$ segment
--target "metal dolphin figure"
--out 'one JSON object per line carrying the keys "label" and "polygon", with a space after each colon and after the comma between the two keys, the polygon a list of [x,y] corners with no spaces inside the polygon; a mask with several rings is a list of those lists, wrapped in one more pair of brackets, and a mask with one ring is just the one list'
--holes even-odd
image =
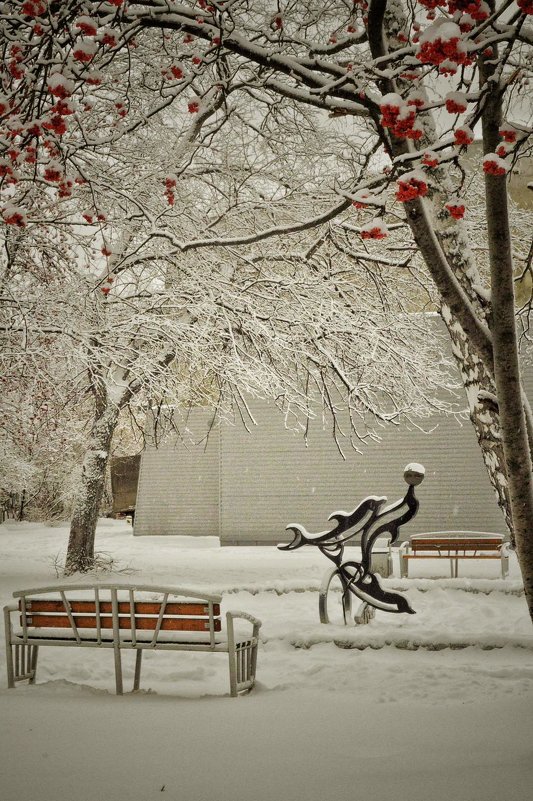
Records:
{"label": "metal dolphin figure", "polygon": [[[423,480],[425,471],[422,465],[413,463],[406,466],[403,477],[409,486],[404,497],[391,505],[385,507],[386,497],[371,496],[362,501],[351,513],[337,512],[330,515],[328,519],[337,521],[335,527],[328,531],[315,534],[307,532],[305,528],[298,524],[290,524],[286,528],[294,533],[293,540],[286,545],[277,546],[281,550],[294,550],[306,545],[316,545],[322,553],[336,565],[344,589],[343,596],[350,592],[370,606],[390,612],[415,613],[403,594],[384,590],[375,574],[370,570],[373,545],[379,537],[389,533],[392,545],[397,539],[400,527],[414,517],[418,509],[419,503],[414,494],[414,488]],[[349,561],[343,563],[344,547],[347,541],[361,534],[361,562]]]}

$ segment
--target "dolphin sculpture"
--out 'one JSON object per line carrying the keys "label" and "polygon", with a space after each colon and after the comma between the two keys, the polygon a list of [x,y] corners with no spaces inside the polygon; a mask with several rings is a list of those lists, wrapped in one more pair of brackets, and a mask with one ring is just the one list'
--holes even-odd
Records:
{"label": "dolphin sculpture", "polygon": [[[344,598],[350,592],[372,607],[395,613],[415,613],[403,593],[387,591],[382,587],[378,578],[371,570],[372,547],[378,538],[388,534],[392,545],[397,540],[400,527],[414,517],[419,506],[414,489],[424,479],[425,469],[421,464],[411,463],[404,469],[404,478],[408,485],[406,496],[386,507],[387,497],[368,496],[350,513],[340,511],[332,513],[327,520],[335,521],[334,527],[327,531],[314,534],[309,532],[300,524],[291,523],[285,528],[293,532],[293,539],[287,544],[277,546],[281,550],[295,550],[305,545],[315,545],[337,568],[342,584]],[[343,561],[345,542],[359,535],[361,536],[361,561]]]}

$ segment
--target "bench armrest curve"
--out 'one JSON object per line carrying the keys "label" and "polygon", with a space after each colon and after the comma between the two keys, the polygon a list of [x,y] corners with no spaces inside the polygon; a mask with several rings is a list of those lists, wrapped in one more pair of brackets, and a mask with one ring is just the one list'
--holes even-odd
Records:
{"label": "bench armrest curve", "polygon": [[262,622],[254,616],[248,613],[242,611],[234,610],[228,610],[226,613],[227,618],[231,618],[232,619],[237,618],[244,619],[250,622],[258,630],[262,626]]}

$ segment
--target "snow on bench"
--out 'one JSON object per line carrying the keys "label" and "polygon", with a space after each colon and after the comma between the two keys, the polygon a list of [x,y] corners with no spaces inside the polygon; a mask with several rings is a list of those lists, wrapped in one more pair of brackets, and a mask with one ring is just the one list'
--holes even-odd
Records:
{"label": "snow on bench", "polygon": [[[123,649],[134,650],[136,655],[133,691],[139,690],[143,649],[158,650],[225,652],[229,655],[230,692],[233,697],[254,687],[260,621],[244,612],[228,611],[225,616],[225,629],[222,622],[219,595],[200,595],[193,591],[182,588],[106,584],[48,587],[14,592],[17,603],[4,607],[8,688],[14,688],[16,682],[24,680],[35,683],[39,647],[46,646],[91,647],[114,650],[116,693],[123,694],[121,655]],[[239,618],[239,630],[235,622]]]}

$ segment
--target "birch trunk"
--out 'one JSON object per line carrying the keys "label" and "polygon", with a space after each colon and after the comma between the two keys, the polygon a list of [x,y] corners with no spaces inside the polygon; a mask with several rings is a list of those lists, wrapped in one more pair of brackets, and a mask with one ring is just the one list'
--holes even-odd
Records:
{"label": "birch trunk", "polygon": [[507,211],[507,196],[504,176],[488,176],[486,190],[489,212],[488,219],[492,282],[494,367],[504,452],[507,470],[514,536],[530,614],[533,620],[533,486],[532,467],[522,395],[515,317],[514,285]]}
{"label": "birch trunk", "polygon": [[488,372],[482,360],[472,350],[468,338],[459,323],[451,314],[447,306],[442,306],[441,313],[451,340],[452,352],[460,372],[468,403],[469,415],[481,452],[488,475],[512,542],[514,545],[514,536],[507,477],[496,394],[497,390],[493,378]]}
{"label": "birch trunk", "polygon": [[[485,190],[492,293],[492,327],[495,375],[504,453],[506,462],[513,527],[519,564],[521,569],[530,614],[533,620],[533,473],[530,446],[528,439],[528,420],[524,402],[519,361],[516,325],[513,264],[506,175],[485,174]],[[483,145],[485,154],[494,152],[499,142],[499,131],[503,116],[501,91],[495,76],[494,62],[480,59],[480,83],[482,88],[488,88],[482,115]]]}

